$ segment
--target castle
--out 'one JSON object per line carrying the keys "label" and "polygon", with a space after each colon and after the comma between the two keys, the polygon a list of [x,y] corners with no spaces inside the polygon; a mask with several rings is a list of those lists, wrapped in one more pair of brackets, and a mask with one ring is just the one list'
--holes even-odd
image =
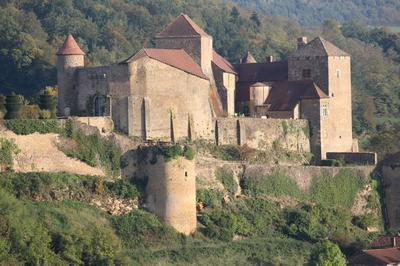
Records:
{"label": "castle", "polygon": [[[253,124],[264,124],[275,119],[293,120],[307,120],[310,127],[309,148],[300,147],[312,152],[317,161],[326,158],[327,152],[358,152],[358,144],[352,137],[351,84],[350,55],[319,37],[308,43],[305,37],[298,38],[298,49],[288,56],[287,61],[274,62],[273,57],[267,57],[266,62],[257,63],[250,53],[238,64],[232,64],[213,50],[213,38],[186,15],[181,14],[161,32],[155,38],[155,48],[144,48],[134,55],[115,65],[96,67],[85,67],[85,54],[70,34],[57,54],[58,85],[59,91],[59,114],[63,116],[110,116],[118,130],[132,136],[140,137],[144,140],[158,140],[175,141],[183,138],[196,139],[219,140],[217,135],[221,131],[218,127],[219,119],[228,119],[236,131],[236,124],[245,123],[243,119],[251,120]],[[248,117],[235,121],[237,115]],[[236,144],[244,144],[239,139]],[[246,128],[247,135],[252,131]]]}

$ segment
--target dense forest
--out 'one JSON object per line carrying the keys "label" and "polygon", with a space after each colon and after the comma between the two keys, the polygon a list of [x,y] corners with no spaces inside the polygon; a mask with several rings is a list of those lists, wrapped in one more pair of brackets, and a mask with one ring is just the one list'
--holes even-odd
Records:
{"label": "dense forest", "polygon": [[259,10],[267,15],[274,16],[282,16],[298,22],[303,25],[319,25],[328,19],[336,20],[342,22],[357,20],[370,25],[399,25],[400,21],[400,2],[395,0],[337,0],[333,1],[325,0],[298,0],[294,1],[290,0],[233,0],[243,6]]}
{"label": "dense forest", "polygon": [[[280,60],[296,48],[296,37],[306,35],[310,38],[321,35],[352,55],[354,130],[358,135],[370,134],[378,131],[395,129],[397,127],[400,108],[400,34],[392,32],[388,29],[367,27],[365,23],[347,22],[341,25],[333,21],[326,21],[319,27],[311,29],[302,27],[297,23],[283,18],[269,17],[237,7],[229,2],[205,0],[198,1],[186,0],[96,0],[57,0],[53,1],[9,0],[0,2],[0,91],[4,94],[14,91],[30,97],[46,86],[56,84],[55,53],[67,34],[72,33],[87,54],[87,65],[96,65],[114,63],[126,58],[144,47],[154,46],[153,36],[181,12],[187,13],[214,38],[215,50],[233,62],[237,62],[249,49],[260,62],[269,54]],[[384,7],[390,6],[393,1],[385,1]]]}

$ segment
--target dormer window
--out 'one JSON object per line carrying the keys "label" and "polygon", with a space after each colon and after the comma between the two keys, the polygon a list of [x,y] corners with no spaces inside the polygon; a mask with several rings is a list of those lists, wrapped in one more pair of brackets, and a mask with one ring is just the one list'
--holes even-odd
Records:
{"label": "dormer window", "polygon": [[311,77],[311,70],[309,69],[303,69],[302,74],[302,78],[305,79],[310,79]]}

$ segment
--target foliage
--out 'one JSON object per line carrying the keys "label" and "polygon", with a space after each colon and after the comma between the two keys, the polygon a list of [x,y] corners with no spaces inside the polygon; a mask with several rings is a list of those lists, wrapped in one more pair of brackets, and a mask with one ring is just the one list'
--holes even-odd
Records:
{"label": "foliage", "polygon": [[353,224],[365,230],[369,227],[376,225],[378,221],[377,217],[371,213],[369,213],[359,216],[353,218]]}
{"label": "foliage", "polygon": [[162,224],[155,215],[149,213],[142,210],[137,210],[137,211],[121,216],[112,218],[112,224],[117,234],[122,240],[125,246],[134,249],[134,248],[155,246],[166,245],[171,246],[179,244],[183,240],[183,236],[179,234],[173,229]]}
{"label": "foliage", "polygon": [[235,179],[234,174],[231,170],[223,169],[224,168],[220,168],[216,170],[215,175],[217,180],[220,181],[231,197],[234,197],[237,191],[238,185]]}
{"label": "foliage", "polygon": [[245,177],[241,180],[241,184],[242,191],[245,195],[252,196],[270,195],[277,196],[289,196],[295,198],[301,198],[302,194],[296,182],[291,179],[282,171],[276,171],[267,176],[249,177]]}
{"label": "foliage", "polygon": [[21,118],[21,111],[23,104],[23,97],[19,95],[11,94],[6,97],[5,105],[6,111],[5,119],[16,119]]}
{"label": "foliage", "polygon": [[221,205],[221,202],[223,197],[223,193],[219,191],[207,189],[198,189],[196,192],[197,203],[198,202],[199,202],[203,203],[205,207],[214,208]]}
{"label": "foliage", "polygon": [[195,158],[196,152],[192,146],[190,145],[185,145],[183,152],[184,156],[187,160],[193,160]]}
{"label": "foliage", "polygon": [[288,0],[274,1],[252,0],[235,0],[235,2],[268,15],[275,16],[287,16],[291,19],[296,21],[303,25],[311,26],[315,26],[323,23],[325,19],[330,19],[342,22],[357,20],[362,22],[366,25],[397,25],[399,21],[398,18],[400,15],[398,2],[387,0],[380,1],[379,4],[375,1],[371,0],[360,1],[352,0],[340,0],[333,2],[329,2],[320,0],[311,2],[302,0],[295,2]]}
{"label": "foliage", "polygon": [[331,242],[326,240],[319,243],[318,243],[314,249],[311,259],[311,265],[320,266],[343,266],[347,265],[346,263],[346,259],[345,257],[338,246]]}
{"label": "foliage", "polygon": [[321,176],[313,178],[312,184],[310,190],[310,196],[312,200],[319,203],[324,204],[328,206],[340,206],[348,208],[352,207],[357,194],[366,184],[365,180],[364,180],[359,176],[349,170],[342,169],[336,176],[332,176],[325,174]]}
{"label": "foliage", "polygon": [[18,154],[19,152],[18,146],[13,142],[6,139],[0,138],[0,169],[1,171],[8,170],[12,170],[13,166],[14,159],[14,155]]}
{"label": "foliage", "polygon": [[61,133],[62,131],[57,120],[50,120],[28,119],[13,119],[11,120],[7,120],[5,123],[8,129],[19,135],[27,135],[32,134],[36,132],[41,134],[52,133]]}
{"label": "foliage", "polygon": [[107,190],[110,193],[120,198],[135,198],[139,197],[139,193],[138,188],[134,185],[127,182],[121,179],[120,179],[114,182],[107,182],[106,181],[105,186]]}
{"label": "foliage", "polygon": [[98,166],[99,164],[106,169],[107,173],[113,176],[118,176],[120,173],[120,160],[122,153],[120,148],[115,144],[111,138],[102,138],[99,134],[95,134],[87,135],[81,130],[76,130],[72,122],[68,122],[68,119],[65,127],[66,135],[73,139],[75,143],[74,147],[61,147],[61,149],[67,156],[78,159],[94,167]]}
{"label": "foliage", "polygon": [[36,105],[24,105],[23,107],[22,105],[20,117],[24,119],[39,119],[40,117],[40,108]]}

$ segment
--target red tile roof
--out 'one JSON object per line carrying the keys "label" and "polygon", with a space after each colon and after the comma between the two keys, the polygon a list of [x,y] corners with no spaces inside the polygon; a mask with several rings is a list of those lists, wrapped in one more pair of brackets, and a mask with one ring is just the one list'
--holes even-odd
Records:
{"label": "red tile roof", "polygon": [[251,85],[258,82],[267,82],[284,81],[288,79],[288,65],[287,61],[282,61],[278,62],[261,63],[241,64],[234,64],[235,69],[238,74],[238,81],[236,89],[236,99],[239,101],[248,101],[250,96],[249,91]]}
{"label": "red tile roof", "polygon": [[400,249],[398,248],[389,248],[385,249],[377,249],[365,250],[361,253],[353,256],[349,259],[349,265],[372,265],[377,266],[382,265],[395,264],[400,263]]}
{"label": "red tile roof", "polygon": [[163,30],[158,34],[157,33],[156,38],[175,37],[200,37],[198,36],[211,37],[188,16],[184,14],[181,14],[173,21]]}
{"label": "red tile roof", "polygon": [[188,73],[199,77],[204,79],[208,79],[208,77],[204,75],[200,66],[182,49],[164,49],[146,48],[141,50],[137,53],[121,63],[127,63],[135,61],[147,56],[148,57],[163,63],[181,70]]}
{"label": "red tile roof", "polygon": [[[400,237],[398,236],[393,237],[389,236],[379,236],[375,241],[370,244],[370,248],[374,249],[375,248],[383,248],[394,247],[398,247],[400,244]],[[392,245],[396,244],[395,245],[395,246]]]}
{"label": "red tile roof", "polygon": [[272,83],[272,87],[268,96],[265,103],[266,104],[270,105],[268,111],[288,111],[293,110],[298,103],[303,99],[314,99],[329,98],[312,80],[301,80],[299,81],[292,81],[276,82]]}
{"label": "red tile roof", "polygon": [[85,55],[85,54],[81,49],[71,34],[69,34],[64,42],[63,46],[58,50],[57,55]]}
{"label": "red tile roof", "polygon": [[225,72],[235,74],[237,74],[235,70],[233,65],[223,57],[217,53],[218,52],[213,51],[213,57],[212,62],[222,70]]}

